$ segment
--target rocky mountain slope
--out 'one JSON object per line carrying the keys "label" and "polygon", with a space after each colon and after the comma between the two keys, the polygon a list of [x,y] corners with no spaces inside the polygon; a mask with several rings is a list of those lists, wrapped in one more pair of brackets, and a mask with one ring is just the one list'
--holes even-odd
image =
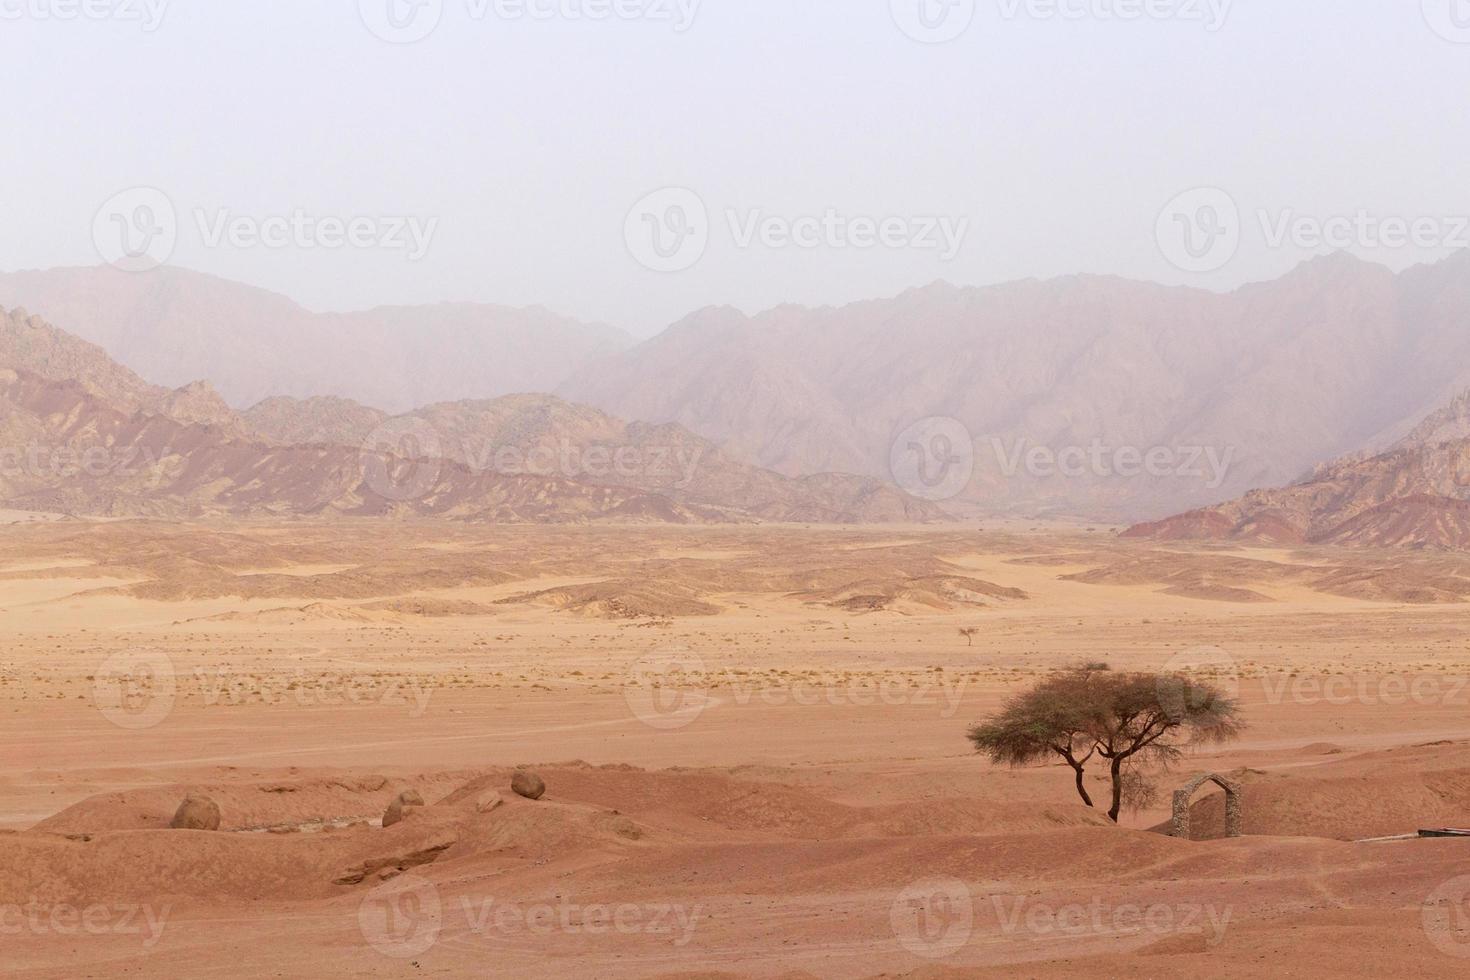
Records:
{"label": "rocky mountain slope", "polygon": [[173,391],[150,386],[92,346],[27,315],[5,315],[0,340],[0,504],[20,509],[128,516],[282,515],[394,515],[533,522],[602,519],[673,521],[758,520],[849,523],[940,519],[940,510],[872,479],[840,475],[795,480],[736,462],[677,426],[634,425],[542,395],[445,404],[396,419],[340,398],[272,399],[243,415],[233,412],[209,386],[195,383]]}
{"label": "rocky mountain slope", "polygon": [[1470,547],[1470,438],[1456,436],[1467,396],[1463,394],[1444,410],[1431,416],[1394,450],[1366,458],[1352,457],[1320,468],[1308,480],[1282,488],[1253,491],[1238,500],[1133,527],[1124,536],[1171,540],[1198,539],[1238,540],[1277,544],[1325,543],[1374,547],[1406,547],[1462,550]]}
{"label": "rocky mountain slope", "polygon": [[[623,417],[676,422],[761,465],[792,475],[830,469],[886,476],[896,435],[926,416],[952,417],[962,423],[973,443],[975,475],[956,504],[983,511],[1141,519],[1226,500],[1253,488],[1295,481],[1321,463],[1367,447],[1382,450],[1470,381],[1470,255],[1396,274],[1385,268],[1340,254],[1308,262],[1283,278],[1222,294],[1089,276],[970,289],[940,284],[889,299],[833,308],[780,307],[752,317],[728,308],[701,311],[644,344],[587,367],[559,392]],[[1082,451],[1089,460],[1064,475],[1046,463],[1062,453]],[[1133,458],[1159,452],[1152,467],[1133,466]],[[1199,465],[1213,453],[1220,466]],[[1041,465],[1027,461],[1039,449]]]}

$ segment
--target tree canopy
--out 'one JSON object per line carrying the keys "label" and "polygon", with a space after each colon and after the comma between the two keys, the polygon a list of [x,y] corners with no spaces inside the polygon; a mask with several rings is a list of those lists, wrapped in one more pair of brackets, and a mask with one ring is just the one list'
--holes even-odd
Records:
{"label": "tree canopy", "polygon": [[977,749],[999,764],[1022,766],[1044,762],[1055,755],[1074,770],[1076,789],[1086,806],[1095,806],[1085,784],[1085,767],[1095,759],[1108,767],[1111,783],[1110,819],[1117,821],[1125,799],[1139,800],[1151,792],[1146,770],[1169,767],[1191,745],[1225,742],[1237,737],[1242,729],[1238,702],[1210,684],[1178,674],[1114,673],[1104,664],[1089,664],[1056,674],[1008,701],[998,716],[971,729],[968,737]]}

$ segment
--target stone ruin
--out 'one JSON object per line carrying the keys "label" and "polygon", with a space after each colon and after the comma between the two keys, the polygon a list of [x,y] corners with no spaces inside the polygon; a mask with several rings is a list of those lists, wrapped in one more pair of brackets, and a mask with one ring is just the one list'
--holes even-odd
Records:
{"label": "stone ruin", "polygon": [[1207,773],[1198,776],[1174,793],[1172,811],[1172,836],[1187,840],[1191,838],[1191,819],[1190,804],[1197,791],[1207,783],[1212,782],[1222,788],[1226,794],[1225,811],[1226,836],[1231,838],[1244,836],[1240,791],[1240,784],[1214,773]]}

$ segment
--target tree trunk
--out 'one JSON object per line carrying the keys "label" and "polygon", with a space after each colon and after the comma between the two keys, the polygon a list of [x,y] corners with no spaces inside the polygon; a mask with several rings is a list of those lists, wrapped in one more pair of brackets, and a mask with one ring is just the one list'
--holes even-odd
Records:
{"label": "tree trunk", "polygon": [[1089,807],[1094,807],[1094,803],[1085,787],[1084,780],[1084,768],[1080,765],[1074,765],[1076,780],[1076,788],[1083,802]]}
{"label": "tree trunk", "polygon": [[1113,822],[1117,823],[1121,812],[1123,783],[1121,769],[1123,762],[1123,758],[1115,758],[1111,760],[1112,805],[1108,815]]}

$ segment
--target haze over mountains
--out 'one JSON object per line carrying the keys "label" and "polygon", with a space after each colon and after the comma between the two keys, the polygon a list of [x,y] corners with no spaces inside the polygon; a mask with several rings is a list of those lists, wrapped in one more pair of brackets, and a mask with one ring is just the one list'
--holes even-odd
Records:
{"label": "haze over mountains", "polygon": [[[832,469],[872,474],[887,472],[894,434],[926,415],[958,418],[976,439],[975,478],[963,502],[981,511],[1151,517],[1297,479],[1325,460],[1389,442],[1470,383],[1470,255],[1396,274],[1385,268],[1337,254],[1307,263],[1283,278],[1224,294],[1089,276],[970,289],[939,284],[890,299],[822,309],[783,307],[750,318],[728,308],[701,311],[648,342],[591,366],[563,386],[562,394],[626,417],[676,421],[765,466],[787,473]],[[1016,456],[1040,445],[1056,452],[1097,443],[1107,450],[1162,450],[1179,464],[1161,476],[1121,477],[1093,469],[1072,478],[1013,466]],[[1196,450],[1211,450],[1229,466],[1217,486],[1208,465],[1185,466]]]}
{"label": "haze over mountains", "polygon": [[1320,468],[1309,478],[1288,487],[1256,490],[1239,499],[1128,529],[1125,536],[1166,540],[1234,540],[1277,545],[1320,544],[1470,550],[1470,393],[1469,389],[1429,417],[1386,452],[1376,455],[1354,454]]}
{"label": "haze over mountains", "polygon": [[149,384],[93,346],[22,311],[0,312],[0,506],[45,512],[140,517],[386,515],[517,522],[560,522],[602,519],[669,522],[790,521],[848,523],[933,520],[943,516],[937,508],[872,479],[840,475],[794,480],[728,459],[715,447],[675,426],[629,425],[592,410],[540,395],[438,405],[400,420],[338,399],[270,400],[244,416],[235,412],[204,382],[171,390]]}
{"label": "haze over mountains", "polygon": [[343,396],[389,411],[403,411],[433,402],[553,389],[592,358],[627,347],[632,339],[612,327],[582,323],[538,308],[518,309],[480,304],[448,303],[419,307],[387,307],[359,313],[317,314],[268,291],[188,270],[164,267],[145,273],[129,273],[105,266],[0,274],[0,307],[29,309],[71,333],[97,344],[137,374],[171,388],[207,379],[231,405],[242,409],[271,396]]}
{"label": "haze over mountains", "polygon": [[[556,442],[562,432],[611,434],[633,446],[663,425],[734,467],[752,466],[815,486],[821,473],[849,473],[889,483],[896,436],[922,418],[953,418],[973,448],[974,475],[961,496],[941,503],[951,513],[1144,521],[1232,500],[1249,491],[1291,484],[1336,459],[1365,458],[1392,445],[1470,386],[1470,255],[1400,273],[1341,254],[1310,261],[1282,278],[1223,294],[1090,275],[969,288],[940,283],[887,299],[814,309],[787,305],[751,317],[730,308],[703,309],[639,345],[615,330],[535,311],[452,304],[345,314],[313,314],[271,293],[174,268],[136,276],[101,267],[0,275],[0,303],[20,303],[101,346],[140,375],[175,385],[206,378],[221,395],[195,385],[156,409],[178,420],[211,422],[280,445],[320,442],[353,445],[396,414],[426,408],[458,461],[522,426],[530,437]],[[555,393],[565,401],[541,398],[488,408],[482,403],[512,393]],[[739,480],[721,479],[712,494],[726,503],[745,472]],[[1069,453],[1082,463],[1072,470],[1055,465]]]}

